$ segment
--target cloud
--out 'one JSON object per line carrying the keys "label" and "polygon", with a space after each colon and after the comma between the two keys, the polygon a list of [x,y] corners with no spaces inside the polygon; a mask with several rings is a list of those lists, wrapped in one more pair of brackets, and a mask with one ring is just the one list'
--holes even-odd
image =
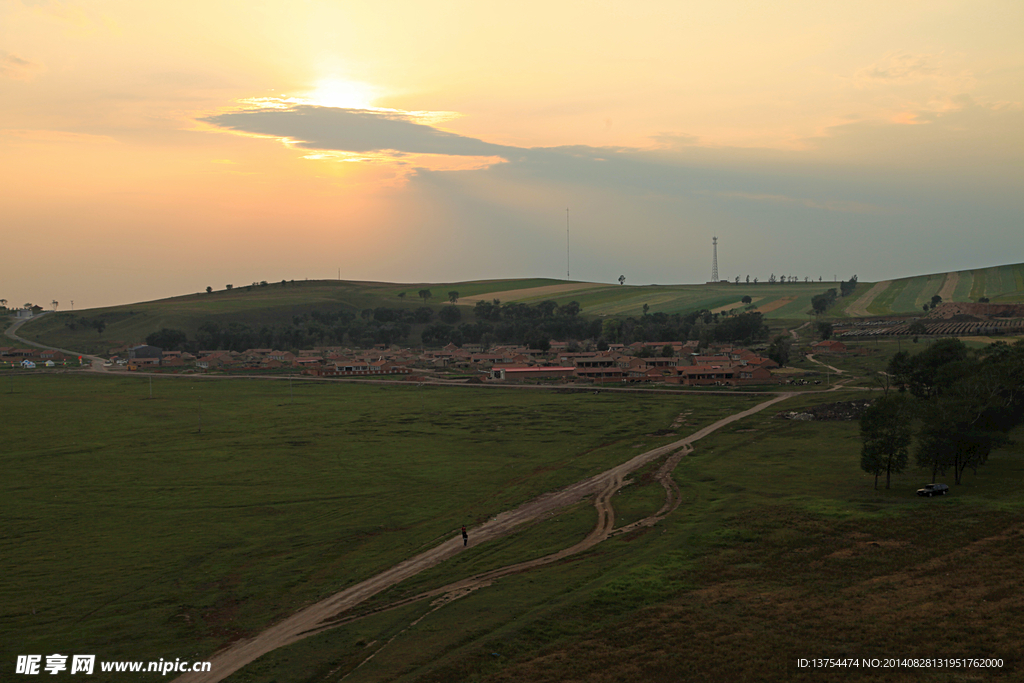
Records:
{"label": "cloud", "polygon": [[273,108],[237,111],[201,118],[204,122],[238,132],[287,140],[292,145],[306,149],[366,153],[387,151],[408,154],[435,154],[457,156],[495,156],[506,158],[516,155],[520,150],[444,131],[418,122],[414,113],[389,111],[350,109],[309,105],[299,105],[283,109]]}
{"label": "cloud", "polygon": [[900,51],[887,54],[880,60],[857,72],[857,77],[871,81],[901,81],[914,80],[926,77],[938,75],[940,70],[934,63],[936,58],[932,55],[914,55]]}
{"label": "cloud", "polygon": [[18,80],[31,80],[42,67],[40,65],[0,49],[0,77]]}

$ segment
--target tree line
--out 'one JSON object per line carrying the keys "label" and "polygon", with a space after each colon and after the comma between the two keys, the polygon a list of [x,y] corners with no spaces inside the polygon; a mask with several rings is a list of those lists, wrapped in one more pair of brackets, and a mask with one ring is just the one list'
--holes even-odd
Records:
{"label": "tree line", "polygon": [[940,339],[915,356],[900,351],[891,359],[888,368],[891,385],[863,414],[861,420],[862,447],[861,466],[864,471],[875,475],[876,489],[879,475],[886,474],[886,488],[890,487],[891,475],[904,472],[912,452],[917,466],[930,470],[933,484],[937,476],[952,473],[955,484],[960,484],[965,470],[974,472],[986,462],[992,450],[1006,443],[1010,429],[1024,421],[1024,340],[1011,345],[1000,341],[980,350],[969,350],[959,339]]}
{"label": "tree line", "polygon": [[[496,343],[521,345],[547,351],[551,340],[594,340],[599,348],[608,348],[608,343],[659,342],[694,339],[706,345],[712,342],[750,342],[767,338],[767,328],[759,311],[736,315],[716,314],[706,310],[683,314],[656,313],[622,319],[587,319],[581,315],[582,309],[576,300],[560,305],[553,301],[528,304],[515,302],[503,303],[498,299],[478,302],[473,310],[474,322],[462,322],[463,311],[455,306],[445,306],[436,311],[427,305],[410,308],[370,308],[359,311],[316,311],[293,316],[291,323],[256,326],[240,322],[221,323],[214,321],[203,322],[191,339],[183,331],[165,328],[148,336],[145,343],[162,348],[178,350],[226,350],[241,351],[251,348],[299,349],[320,346],[344,346],[367,347],[377,344],[421,344],[428,347],[442,346],[450,343],[491,345]],[[414,338],[416,327],[421,328],[418,340]]]}

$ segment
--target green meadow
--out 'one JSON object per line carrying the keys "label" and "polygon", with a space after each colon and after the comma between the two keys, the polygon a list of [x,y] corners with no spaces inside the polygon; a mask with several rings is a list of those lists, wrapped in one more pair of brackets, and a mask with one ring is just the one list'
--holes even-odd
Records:
{"label": "green meadow", "polygon": [[[704,438],[674,472],[683,497],[680,507],[656,527],[614,537],[578,556],[508,577],[442,606],[423,601],[371,615],[270,653],[227,679],[233,683],[332,681],[580,681],[833,680],[826,671],[798,669],[799,657],[999,657],[1005,666],[984,673],[984,680],[1016,680],[1024,660],[1018,633],[1023,625],[1017,563],[1023,545],[1024,449],[1018,444],[992,454],[990,462],[944,499],[923,499],[913,493],[929,478],[915,469],[895,477],[893,489],[873,489],[873,479],[859,470],[860,441],[857,423],[778,420],[772,408]],[[596,519],[592,508],[581,505],[511,537],[470,549],[456,563],[478,572],[551,551],[582,539]],[[619,525],[656,511],[663,501],[662,488],[641,470],[613,500]],[[463,573],[438,567],[380,596],[379,604],[447,583]],[[861,672],[862,680],[950,681],[963,672],[915,669],[896,673]],[[820,396],[804,395],[778,405],[788,410],[828,401],[863,398],[861,391]]]}
{"label": "green meadow", "polygon": [[[20,653],[95,653],[102,659],[198,658],[431,546],[540,493],[564,486],[764,400],[754,396],[600,394],[366,385],[279,380],[155,378],[151,400],[147,378],[41,374],[0,376],[6,430],[0,507],[5,521],[0,542],[6,578],[0,585],[4,667]],[[799,395],[700,440],[673,473],[682,495],[680,507],[656,527],[618,535],[581,554],[503,579],[446,604],[421,601],[370,615],[270,653],[228,678],[235,683],[345,681],[823,680],[821,671],[797,669],[798,657],[1003,657],[1007,664],[984,680],[1014,680],[1021,669],[1022,593],[1018,586],[1024,499],[1024,431],[944,499],[920,499],[913,492],[930,478],[913,468],[882,490],[859,467],[860,438],[856,422],[788,422],[774,414],[826,402],[864,398],[863,390]],[[597,520],[591,501],[584,501],[500,539],[481,544],[376,596],[359,609],[364,612],[474,574],[555,552],[584,538]],[[665,500],[652,464],[636,472],[612,500],[618,527],[654,513]],[[950,681],[949,672],[916,670],[887,680]],[[870,373],[883,359],[850,359],[850,371]],[[661,433],[680,416],[684,422],[674,435]]]}
{"label": "green meadow", "polygon": [[[648,396],[366,385],[279,380],[211,380],[156,377],[151,400],[149,378],[42,374],[0,376],[0,393],[5,425],[0,504],[4,521],[0,538],[5,580],[0,585],[2,660],[6,668],[17,654],[65,652],[94,653],[105,659],[196,658],[379,571],[522,502],[604,470],[672,437],[644,435],[664,429],[684,410],[690,425],[701,426],[758,402],[755,397]],[[559,537],[536,540],[538,547],[561,543]]]}

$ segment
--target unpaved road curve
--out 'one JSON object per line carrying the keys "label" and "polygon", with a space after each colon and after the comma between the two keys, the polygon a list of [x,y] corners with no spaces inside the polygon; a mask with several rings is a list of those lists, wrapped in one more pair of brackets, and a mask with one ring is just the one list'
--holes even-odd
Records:
{"label": "unpaved road curve", "polygon": [[[471,530],[470,537],[475,544],[508,535],[521,525],[554,511],[572,505],[586,497],[597,494],[598,523],[593,531],[580,543],[548,556],[503,568],[470,578],[417,597],[451,593],[463,588],[474,588],[503,575],[542,565],[590,547],[608,538],[614,526],[614,515],[609,500],[629,473],[654,460],[688,447],[694,442],[731,423],[761,411],[796,394],[782,393],[747,410],[728,416],[680,440],[643,453],[613,468],[560,490],[542,495]],[[210,672],[185,674],[175,679],[175,683],[216,683],[263,655],[313,634],[345,622],[344,613],[385,589],[458,554],[464,548],[459,535],[343,591],[303,609],[252,638],[235,642],[212,656]]]}
{"label": "unpaved road curve", "polygon": [[16,332],[25,322],[36,319],[50,312],[44,312],[37,315],[32,318],[19,320],[5,330],[5,334],[10,338],[24,344],[39,348],[58,351],[65,354],[87,358],[91,361],[93,370],[103,371],[107,369],[103,365],[103,359],[99,357],[82,354],[78,352],[56,347],[49,346],[30,341],[17,335]]}

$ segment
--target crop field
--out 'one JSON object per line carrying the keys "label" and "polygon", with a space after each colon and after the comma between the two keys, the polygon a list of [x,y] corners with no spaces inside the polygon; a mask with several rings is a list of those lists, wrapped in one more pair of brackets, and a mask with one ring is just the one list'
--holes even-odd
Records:
{"label": "crop field", "polygon": [[[982,297],[987,297],[994,303],[1011,303],[1024,301],[1024,264],[1007,265],[954,273],[957,279],[951,297],[943,295],[943,301],[976,301]],[[868,312],[874,315],[886,315],[919,312],[932,296],[940,292],[949,274],[940,273],[893,280],[886,289],[879,293],[868,307]],[[867,290],[862,286],[852,300]]]}
{"label": "crop field", "polygon": [[[0,505],[5,522],[0,537],[5,579],[0,585],[3,667],[25,652],[94,652],[107,659],[192,658],[259,629],[305,604],[342,589],[454,534],[461,524],[475,525],[538,494],[575,482],[674,437],[645,435],[666,428],[684,409],[695,428],[760,401],[752,397],[598,395],[362,385],[274,380],[200,380],[158,377],[150,400],[148,381],[135,377],[9,374],[0,378],[5,427]],[[545,534],[531,542],[541,549],[562,539]]]}

